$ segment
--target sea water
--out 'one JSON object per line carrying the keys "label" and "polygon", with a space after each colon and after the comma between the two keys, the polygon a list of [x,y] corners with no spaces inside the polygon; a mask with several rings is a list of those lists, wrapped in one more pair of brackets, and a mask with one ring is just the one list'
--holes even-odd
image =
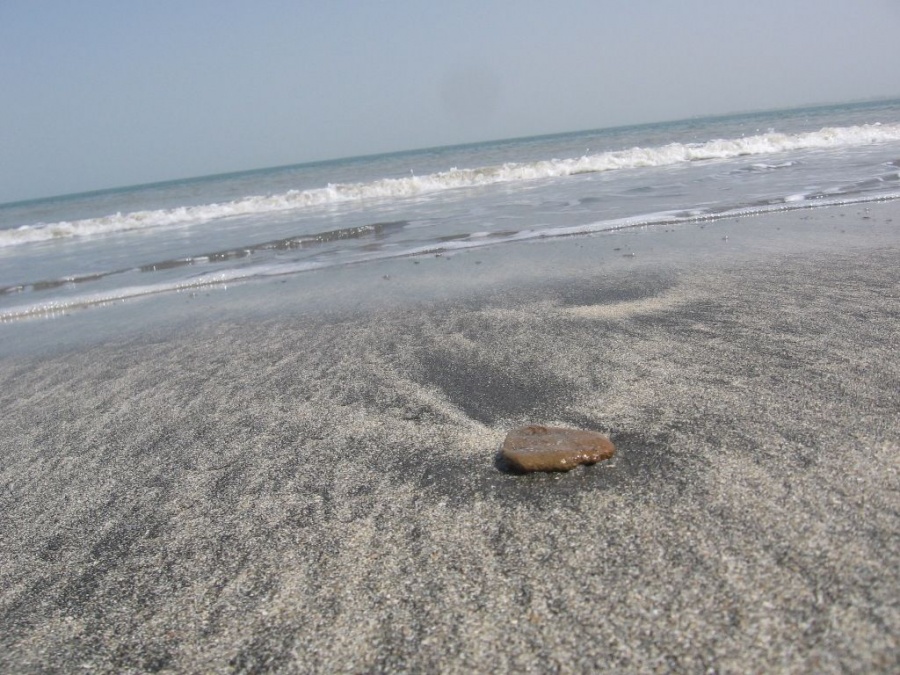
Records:
{"label": "sea water", "polygon": [[[70,309],[105,305],[245,280],[311,274],[317,269],[364,265],[391,258],[424,256],[489,246],[501,251],[505,244],[629,228],[682,227],[700,220],[741,217],[764,212],[900,198],[900,100],[694,119],[421,150],[252,171],[0,205],[0,323],[67,314]],[[744,218],[745,227],[753,228],[754,219]]]}

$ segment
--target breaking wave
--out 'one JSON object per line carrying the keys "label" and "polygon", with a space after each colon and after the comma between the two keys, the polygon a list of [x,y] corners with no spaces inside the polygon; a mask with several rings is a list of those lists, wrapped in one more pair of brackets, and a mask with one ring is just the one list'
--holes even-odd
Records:
{"label": "breaking wave", "polygon": [[[177,226],[186,226],[234,216],[248,216],[357,202],[372,199],[397,199],[421,196],[455,189],[635,168],[664,166],[697,161],[772,155],[786,151],[859,146],[900,140],[900,125],[869,124],[849,127],[827,127],[818,131],[795,134],[769,133],[739,138],[711,140],[703,143],[687,144],[678,143],[648,148],[637,147],[567,159],[556,159],[465,169],[454,168],[429,175],[382,179],[364,183],[331,184],[321,188],[298,190],[264,196],[250,196],[228,202],[114,214],[98,218],[30,225],[0,231],[0,248],[51,240]],[[790,163],[771,164],[761,163],[755,166],[756,170],[788,167]]]}

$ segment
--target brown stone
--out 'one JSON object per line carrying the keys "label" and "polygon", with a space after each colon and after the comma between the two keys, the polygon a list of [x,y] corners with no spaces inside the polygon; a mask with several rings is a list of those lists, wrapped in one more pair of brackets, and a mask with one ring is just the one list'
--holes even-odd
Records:
{"label": "brown stone", "polygon": [[503,458],[514,468],[522,472],[545,471],[567,471],[581,464],[593,464],[612,457],[615,452],[615,446],[605,435],[596,432],[538,425],[528,425],[509,432],[504,440],[501,451]]}

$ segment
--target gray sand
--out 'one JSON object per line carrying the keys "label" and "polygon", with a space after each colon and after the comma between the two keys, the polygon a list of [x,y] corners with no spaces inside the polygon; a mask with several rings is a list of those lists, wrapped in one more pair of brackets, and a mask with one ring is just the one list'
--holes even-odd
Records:
{"label": "gray sand", "polygon": [[[330,314],[289,312],[251,320],[226,314],[202,325],[127,337],[44,355],[0,359],[0,672],[97,671],[258,672],[600,672],[898,672],[900,652],[900,234],[890,244],[842,246],[838,239],[773,252],[763,235],[742,254],[699,266],[677,255],[668,263],[631,261],[558,274],[539,283],[508,284],[500,291]],[[565,474],[513,476],[498,469],[495,452],[507,430],[526,421],[608,431],[620,450],[615,460]],[[789,229],[797,213],[761,220],[758,232]],[[545,256],[566,246],[609,246],[600,238],[544,245]],[[893,203],[872,207],[880,222],[900,221]],[[832,209],[810,212],[817,219],[860,216]],[[440,265],[472,263],[472,255]],[[64,332],[66,318],[47,325]]]}

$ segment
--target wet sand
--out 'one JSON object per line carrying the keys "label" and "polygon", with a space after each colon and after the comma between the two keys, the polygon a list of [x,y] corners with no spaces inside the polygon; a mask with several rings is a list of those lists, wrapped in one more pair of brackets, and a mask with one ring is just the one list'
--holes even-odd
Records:
{"label": "wet sand", "polygon": [[[653,232],[577,239],[358,269],[339,287],[323,275],[285,282],[281,305],[213,297],[190,319],[158,322],[153,330],[112,331],[118,309],[103,308],[27,327],[0,327],[0,407],[0,667],[1,671],[344,672],[897,672],[900,661],[900,204],[891,203],[764,216],[753,224],[718,222],[677,233]],[[615,459],[564,474],[514,475],[503,472],[496,453],[507,430],[526,422],[607,431],[619,448]],[[29,330],[59,333],[58,346],[28,355],[22,347]],[[63,344],[64,332],[93,323],[107,338]],[[300,289],[332,284],[311,301]],[[271,287],[246,287],[240,299]]]}

